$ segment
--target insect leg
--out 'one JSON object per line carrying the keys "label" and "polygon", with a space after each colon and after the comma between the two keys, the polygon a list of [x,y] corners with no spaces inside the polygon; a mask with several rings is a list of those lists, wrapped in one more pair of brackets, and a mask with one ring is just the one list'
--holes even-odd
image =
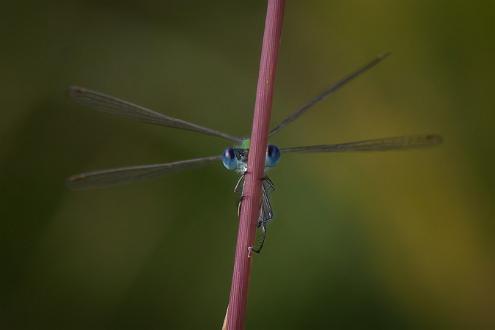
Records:
{"label": "insect leg", "polygon": [[[238,192],[239,190],[240,185],[241,187],[241,182],[243,183],[246,173],[245,171],[239,178],[235,186],[234,191],[234,192]],[[242,202],[245,196],[241,193],[241,195],[238,203],[237,214],[239,218],[240,214],[240,213]]]}
{"label": "insect leg", "polygon": [[268,184],[272,191],[276,190],[275,189],[275,186],[272,180],[267,176],[263,177],[262,180]]}
{"label": "insect leg", "polygon": [[243,183],[246,173],[245,171],[239,178],[234,188],[234,192],[238,192],[239,190],[240,185],[241,187],[241,183]]}

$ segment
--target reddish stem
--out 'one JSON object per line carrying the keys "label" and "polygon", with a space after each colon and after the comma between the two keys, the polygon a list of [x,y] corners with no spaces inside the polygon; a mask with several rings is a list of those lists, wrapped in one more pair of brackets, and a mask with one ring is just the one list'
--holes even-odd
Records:
{"label": "reddish stem", "polygon": [[264,175],[264,168],[272,101],[274,81],[283,19],[285,0],[268,0],[268,5],[262,47],[257,90],[247,170],[243,190],[243,199],[241,207],[233,274],[227,318],[227,326],[228,330],[237,329],[244,329],[250,269],[250,249],[254,243],[257,219],[260,213],[261,197],[261,180]]}

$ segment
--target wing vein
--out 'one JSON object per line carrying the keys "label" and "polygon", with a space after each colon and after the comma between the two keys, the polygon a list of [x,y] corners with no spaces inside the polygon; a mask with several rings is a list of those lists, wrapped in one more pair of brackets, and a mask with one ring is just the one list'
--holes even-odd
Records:
{"label": "wing vein", "polygon": [[102,112],[123,117],[150,124],[154,124],[168,127],[198,132],[207,135],[220,137],[236,143],[241,143],[242,139],[238,137],[209,128],[205,127],[163,114],[112,96],[108,95],[81,87],[75,86],[69,87],[69,95],[77,102],[91,107]]}
{"label": "wing vein", "polygon": [[332,94],[338,90],[346,84],[356,78],[370,69],[379,63],[384,59],[390,55],[390,53],[385,53],[380,55],[365,65],[354,71],[332,85],[320,94],[312,99],[307,103],[292,113],[270,130],[270,136],[274,134],[289,124],[297,119],[308,110],[318,103],[325,99]]}
{"label": "wing vein", "polygon": [[378,151],[401,150],[434,146],[442,142],[442,138],[440,135],[432,134],[426,135],[417,135],[393,137],[344,143],[336,144],[314,145],[308,146],[292,147],[280,148],[281,152],[288,153],[304,153],[327,152],[345,152],[368,151]]}
{"label": "wing vein", "polygon": [[133,182],[145,179],[158,177],[174,170],[179,170],[191,167],[205,165],[220,160],[221,156],[212,156],[159,164],[143,165],[88,172],[72,176],[67,179],[67,186],[72,189],[77,190],[81,190],[93,188],[100,188]]}

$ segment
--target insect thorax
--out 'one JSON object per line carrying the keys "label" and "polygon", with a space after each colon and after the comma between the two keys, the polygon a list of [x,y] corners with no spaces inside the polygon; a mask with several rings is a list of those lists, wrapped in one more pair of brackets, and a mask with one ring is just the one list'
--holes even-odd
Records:
{"label": "insect thorax", "polygon": [[249,149],[239,148],[234,148],[234,154],[236,158],[237,162],[237,165],[236,172],[241,173],[242,173],[246,172],[247,168],[248,157]]}
{"label": "insect thorax", "polygon": [[[237,173],[241,173],[241,174],[245,173],[247,169],[248,159],[249,149],[241,148],[235,148],[233,149],[237,162],[237,166],[235,170]],[[265,174],[271,167],[267,166],[265,166],[264,170]]]}

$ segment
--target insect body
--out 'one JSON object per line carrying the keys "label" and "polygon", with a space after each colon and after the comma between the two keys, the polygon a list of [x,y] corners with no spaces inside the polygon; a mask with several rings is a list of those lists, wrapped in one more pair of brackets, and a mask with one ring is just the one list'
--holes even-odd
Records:
{"label": "insect body", "polygon": [[[274,188],[273,182],[266,176],[266,172],[271,168],[276,166],[280,159],[280,151],[278,147],[274,145],[268,145],[267,147],[265,161],[265,175],[262,179],[261,202],[260,214],[257,221],[257,227],[261,229],[262,233],[262,238],[259,247],[253,247],[252,251],[259,253],[264,243],[266,235],[266,226],[273,218],[273,212],[270,201],[270,195]],[[227,147],[222,156],[222,162],[225,168],[241,174],[234,191],[238,191],[239,186],[244,182],[244,176],[247,170],[247,166],[249,149],[240,147],[235,148],[231,147]],[[239,212],[243,197],[242,195],[238,207],[238,214]],[[245,140],[242,145],[249,145],[249,140]]]}
{"label": "insect body", "polygon": [[[167,163],[125,167],[114,169],[90,172],[75,175],[67,179],[68,186],[74,189],[84,189],[102,187],[161,176],[171,171],[209,164],[221,161],[225,168],[240,174],[235,191],[241,191],[244,175],[247,170],[247,162],[249,154],[249,139],[245,139],[165,115],[143,107],[102,93],[75,86],[69,88],[70,96],[79,102],[95,108],[100,111],[146,123],[187,130],[222,138],[236,145],[225,149],[222,155],[217,155]],[[266,175],[267,171],[277,166],[282,154],[295,153],[370,151],[377,151],[400,150],[438,145],[442,140],[439,135],[429,134],[383,138],[345,143],[302,146],[280,148],[274,145],[267,145],[265,164],[265,175],[262,179],[262,201],[257,225],[262,231],[261,243],[252,251],[259,252],[263,245],[266,234],[266,227],[273,217],[273,213],[270,201],[270,195],[274,189],[273,183]],[[270,137],[301,116],[305,112],[352,80],[382,61],[389,54],[384,54],[377,57],[365,65],[340,80],[288,116],[270,131]]]}

